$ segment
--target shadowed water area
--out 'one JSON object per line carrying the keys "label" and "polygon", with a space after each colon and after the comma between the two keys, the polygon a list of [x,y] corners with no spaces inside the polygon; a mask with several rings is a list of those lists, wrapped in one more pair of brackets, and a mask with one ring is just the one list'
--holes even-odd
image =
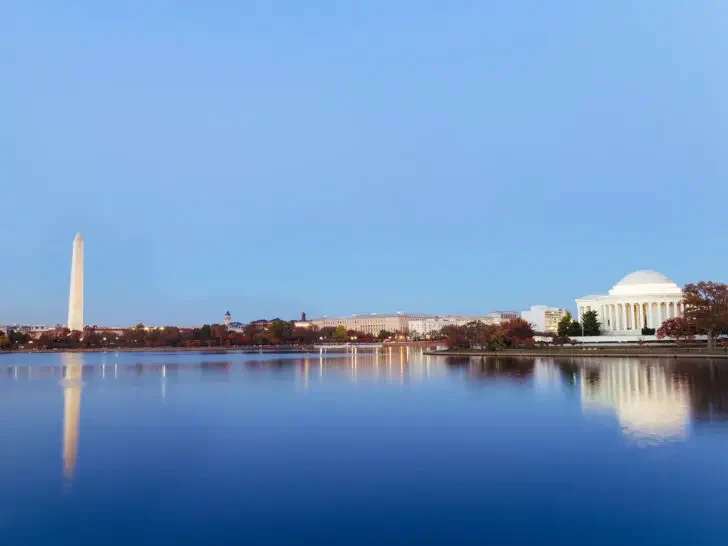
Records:
{"label": "shadowed water area", "polygon": [[0,355],[0,534],[7,545],[281,544],[657,544],[728,545],[728,362],[684,360],[427,357],[416,349],[397,348],[378,354],[269,354],[172,352]]}

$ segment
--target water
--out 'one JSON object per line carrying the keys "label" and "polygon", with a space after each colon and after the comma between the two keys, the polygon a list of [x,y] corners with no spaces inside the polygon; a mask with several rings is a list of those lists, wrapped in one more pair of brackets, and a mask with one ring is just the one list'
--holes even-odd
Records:
{"label": "water", "polygon": [[281,544],[575,544],[728,544],[728,362],[682,361],[499,359],[426,357],[415,350],[397,350],[377,356],[279,354],[159,353],[4,355],[0,359],[0,534],[7,545]]}

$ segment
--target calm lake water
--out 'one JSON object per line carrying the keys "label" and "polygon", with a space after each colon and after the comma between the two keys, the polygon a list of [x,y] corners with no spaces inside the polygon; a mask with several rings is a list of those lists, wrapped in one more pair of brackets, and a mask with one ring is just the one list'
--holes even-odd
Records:
{"label": "calm lake water", "polygon": [[266,544],[526,544],[531,545],[728,544],[728,362],[615,359],[498,359],[427,357],[417,350],[396,349],[378,356],[271,354],[170,353],[0,355],[0,536],[4,545],[34,545]]}

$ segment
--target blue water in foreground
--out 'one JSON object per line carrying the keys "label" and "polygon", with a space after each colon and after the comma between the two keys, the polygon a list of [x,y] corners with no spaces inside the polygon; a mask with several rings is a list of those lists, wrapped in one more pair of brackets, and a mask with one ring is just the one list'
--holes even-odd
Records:
{"label": "blue water in foreground", "polygon": [[380,356],[227,354],[188,352],[0,355],[0,543],[15,546],[56,545],[371,544],[728,545],[728,363],[700,361],[501,359],[426,357],[416,350],[395,349]]}

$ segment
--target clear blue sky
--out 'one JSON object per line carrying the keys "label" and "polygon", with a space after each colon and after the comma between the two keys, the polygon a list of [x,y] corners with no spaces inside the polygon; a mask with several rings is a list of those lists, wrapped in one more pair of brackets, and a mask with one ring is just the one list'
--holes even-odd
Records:
{"label": "clear blue sky", "polygon": [[357,2],[127,0],[119,3],[12,0],[3,6],[0,45],[0,224],[2,235],[0,322],[65,322],[72,239],[81,230],[86,242],[86,320],[90,323],[194,324],[219,320],[228,308],[237,320],[378,311],[478,313],[500,308],[519,309],[538,303],[573,307],[573,297],[606,291],[628,271],[658,269],[680,284],[701,279],[728,280],[726,200],[728,191],[728,4],[720,0],[447,2],[372,0]]}

